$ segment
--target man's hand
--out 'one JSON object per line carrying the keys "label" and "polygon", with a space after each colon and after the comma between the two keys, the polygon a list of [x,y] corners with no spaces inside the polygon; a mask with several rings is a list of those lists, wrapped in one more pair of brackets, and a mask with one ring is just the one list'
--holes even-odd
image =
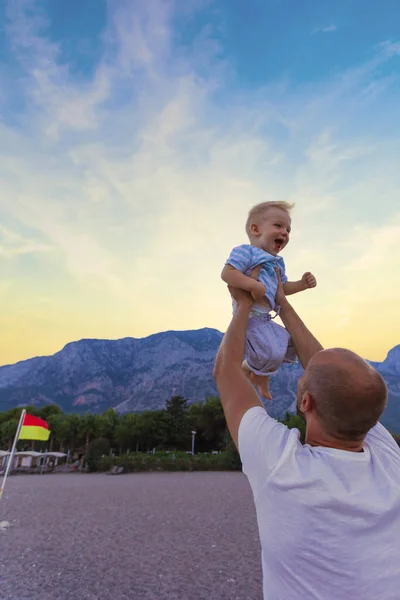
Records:
{"label": "man's hand", "polygon": [[277,305],[282,306],[283,303],[287,301],[282,282],[281,280],[279,268],[275,268],[275,270],[277,278],[278,285],[276,294],[275,298],[276,302]]}
{"label": "man's hand", "polygon": [[313,356],[323,349],[321,345],[318,341],[311,333],[304,324],[288,301],[286,297],[280,277],[278,268],[275,269],[278,283],[278,287],[276,295],[276,303],[281,306],[280,317],[283,324],[290,334],[301,364],[304,369]]}
{"label": "man's hand", "polygon": [[255,280],[250,290],[250,292],[254,301],[258,303],[262,302],[265,297],[266,290],[266,286],[261,282]]}
{"label": "man's hand", "polygon": [[259,265],[253,269],[249,277],[254,280],[251,285],[249,290],[255,302],[260,303],[265,298],[266,288],[264,284],[258,280],[259,273],[262,265]]}
{"label": "man's hand", "polygon": [[250,307],[252,306],[254,302],[252,296],[252,294],[242,289],[233,287],[228,285],[228,289],[232,297],[237,303],[238,305]]}
{"label": "man's hand", "polygon": [[305,289],[312,288],[316,287],[317,283],[315,276],[310,272],[306,272],[302,277],[302,281],[305,288]]}

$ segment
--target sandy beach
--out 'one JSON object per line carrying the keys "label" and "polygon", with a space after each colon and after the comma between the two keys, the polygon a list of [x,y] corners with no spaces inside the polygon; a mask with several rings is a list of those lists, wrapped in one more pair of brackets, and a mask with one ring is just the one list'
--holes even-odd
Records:
{"label": "sandy beach", "polygon": [[241,473],[145,473],[118,476],[76,474],[10,477],[0,507],[0,521],[8,521],[11,525],[0,531],[0,600],[251,600],[262,600],[260,552],[255,512],[248,482]]}

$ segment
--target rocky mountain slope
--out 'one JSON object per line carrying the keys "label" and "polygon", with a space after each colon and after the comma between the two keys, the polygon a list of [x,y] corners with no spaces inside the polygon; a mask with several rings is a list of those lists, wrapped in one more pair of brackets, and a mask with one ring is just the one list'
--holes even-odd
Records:
{"label": "rocky mountain slope", "polygon": [[[216,353],[223,335],[215,329],[203,329],[195,331],[169,331],[153,335],[143,339],[127,338],[116,340],[82,340],[68,344],[53,356],[33,358],[16,364],[0,367],[0,410],[5,410],[23,404],[42,406],[49,403],[57,403],[64,411],[85,412],[101,412],[112,406],[121,413],[163,408],[166,400],[173,395],[182,395],[192,402],[204,400],[206,396],[218,394],[211,374]],[[372,363],[386,380],[390,393],[389,403],[382,420],[392,430],[400,433],[400,345],[392,349],[383,363]],[[295,410],[297,380],[302,371],[299,365],[284,365],[270,383],[274,402],[268,405],[270,414],[276,417]]]}

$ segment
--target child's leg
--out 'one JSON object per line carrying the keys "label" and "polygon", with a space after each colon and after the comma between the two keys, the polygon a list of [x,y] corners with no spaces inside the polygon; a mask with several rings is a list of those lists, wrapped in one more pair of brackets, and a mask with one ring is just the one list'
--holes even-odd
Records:
{"label": "child's leg", "polygon": [[253,383],[258,389],[260,393],[265,399],[272,400],[272,396],[269,389],[270,378],[267,376],[261,376],[251,372],[250,379]]}
{"label": "child's leg", "polygon": [[270,378],[267,376],[261,376],[256,374],[250,370],[245,360],[242,364],[242,368],[245,374],[252,382],[258,389],[261,395],[268,400],[272,400],[271,394],[269,390],[269,386]]}

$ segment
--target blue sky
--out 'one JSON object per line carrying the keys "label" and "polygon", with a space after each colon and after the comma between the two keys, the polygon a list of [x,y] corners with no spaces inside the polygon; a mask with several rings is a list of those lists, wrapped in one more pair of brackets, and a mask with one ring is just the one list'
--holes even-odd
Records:
{"label": "blue sky", "polygon": [[142,336],[161,330],[210,326],[224,329],[229,321],[230,304],[219,273],[232,247],[244,242],[244,224],[249,207],[262,200],[286,199],[295,202],[292,239],[284,254],[290,279],[300,278],[304,271],[314,270],[319,282],[317,289],[294,298],[296,307],[325,345],[346,345],[373,359],[381,359],[400,338],[397,312],[399,304],[400,177],[398,167],[400,147],[400,5],[392,1],[316,2],[252,1],[251,6],[238,0],[54,1],[17,0],[0,2],[0,216],[0,303],[3,334],[0,363],[54,352],[70,340],[86,337]]}

